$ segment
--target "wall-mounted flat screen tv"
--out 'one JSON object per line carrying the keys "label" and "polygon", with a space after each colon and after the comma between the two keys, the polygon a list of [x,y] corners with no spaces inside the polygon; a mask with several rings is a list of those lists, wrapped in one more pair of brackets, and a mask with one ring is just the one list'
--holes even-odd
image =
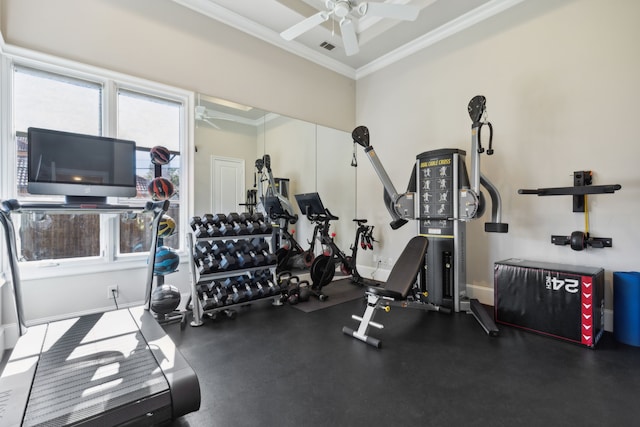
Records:
{"label": "wall-mounted flat screen tv", "polygon": [[41,195],[65,195],[68,203],[106,203],[106,197],[136,197],[136,165],[135,160],[136,146],[134,141],[37,128],[28,128],[28,182],[27,189],[29,193]]}

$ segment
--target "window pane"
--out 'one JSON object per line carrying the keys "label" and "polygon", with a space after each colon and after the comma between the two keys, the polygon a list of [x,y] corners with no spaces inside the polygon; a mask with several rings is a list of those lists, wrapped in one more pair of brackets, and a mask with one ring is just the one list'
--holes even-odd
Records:
{"label": "window pane", "polygon": [[[150,200],[147,188],[148,184],[154,179],[157,173],[171,181],[174,187],[174,194],[171,198],[170,210],[166,213],[176,222],[176,234],[162,239],[162,244],[175,248],[180,248],[180,239],[178,233],[180,202],[179,197],[180,177],[180,158],[179,153],[182,103],[126,90],[118,90],[118,137],[135,141],[138,151],[136,162],[136,169],[138,193],[137,199]],[[141,216],[133,220],[122,216],[120,222],[120,243],[119,248],[121,254],[141,252],[148,252],[151,235],[149,216]],[[172,155],[170,162],[157,168],[151,161],[149,153],[151,148],[159,144],[169,149]]]}
{"label": "window pane", "polygon": [[16,131],[26,132],[29,126],[96,135],[102,135],[102,86],[96,83],[55,74],[24,67],[15,67],[14,78],[14,121]]}
{"label": "window pane", "polygon": [[96,256],[100,256],[100,240],[99,236],[100,218],[98,214],[83,214],[79,215],[59,214],[52,215],[44,214],[22,214],[19,223],[19,247],[20,261],[34,261],[50,259],[60,259]]}
{"label": "window pane", "polygon": [[[29,127],[38,127],[96,135],[100,135],[102,131],[102,88],[101,84],[20,66],[15,66],[13,76],[14,128],[16,132],[17,157],[16,162],[16,184],[18,197],[22,199],[34,197],[27,193],[27,143],[26,132]],[[18,232],[20,244],[19,257],[24,261],[100,256],[100,215],[85,214],[81,215],[55,215],[22,215],[18,224],[19,228]],[[61,200],[59,196],[39,196],[39,200]]]}
{"label": "window pane", "polygon": [[164,146],[175,153],[180,151],[180,129],[181,103],[161,98],[124,90],[119,90],[118,95],[118,137],[135,141],[137,146],[149,148],[159,145]]}
{"label": "window pane", "polygon": [[[150,248],[151,238],[151,227],[152,215],[136,215],[135,219],[122,214],[120,221],[120,253],[123,254],[129,253],[148,252]],[[180,248],[180,242],[179,234],[176,229],[175,233],[169,237],[159,238],[159,244],[168,246],[174,248]],[[172,202],[166,214],[173,219],[176,225],[180,223],[180,205]]]}

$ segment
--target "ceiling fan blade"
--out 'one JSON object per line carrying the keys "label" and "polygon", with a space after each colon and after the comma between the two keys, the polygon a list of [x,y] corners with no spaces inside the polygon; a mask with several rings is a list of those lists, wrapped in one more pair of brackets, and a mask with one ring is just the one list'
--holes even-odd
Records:
{"label": "ceiling fan blade", "polygon": [[318,25],[325,22],[329,19],[330,13],[325,11],[321,11],[311,16],[296,24],[284,31],[280,33],[281,37],[286,40],[290,41],[294,39]]}
{"label": "ceiling fan blade", "polygon": [[346,55],[349,56],[353,55],[359,52],[359,47],[354,25],[350,19],[344,18],[340,23],[342,38]]}
{"label": "ceiling fan blade", "polygon": [[218,130],[222,129],[217,125],[208,119],[206,118],[204,118],[201,120],[208,124],[212,127]]}
{"label": "ceiling fan blade", "polygon": [[379,17],[410,21],[414,21],[418,17],[420,10],[417,6],[398,4],[383,3],[369,2],[360,5],[360,12],[363,16],[367,14]]}

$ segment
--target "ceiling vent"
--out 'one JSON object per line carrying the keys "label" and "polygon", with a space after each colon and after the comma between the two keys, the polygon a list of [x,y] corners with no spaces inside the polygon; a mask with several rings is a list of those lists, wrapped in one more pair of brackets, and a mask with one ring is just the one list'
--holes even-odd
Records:
{"label": "ceiling vent", "polygon": [[320,44],[320,47],[325,48],[325,49],[330,51],[334,49],[335,47],[336,46],[332,44],[325,41]]}

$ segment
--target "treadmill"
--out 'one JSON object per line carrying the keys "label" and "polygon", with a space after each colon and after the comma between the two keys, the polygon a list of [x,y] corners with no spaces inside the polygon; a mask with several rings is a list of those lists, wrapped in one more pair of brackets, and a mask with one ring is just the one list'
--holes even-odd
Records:
{"label": "treadmill", "polygon": [[[166,423],[200,408],[200,388],[197,376],[149,310],[155,249],[153,244],[150,253],[146,298],[143,306],[92,314],[33,326],[27,329],[24,323],[20,283],[17,266],[15,234],[10,215],[11,211],[32,212],[45,208],[36,205],[22,206],[15,200],[1,202],[0,219],[5,231],[20,336],[0,377],[0,425],[8,427],[19,426],[148,426]],[[168,209],[169,201],[147,202],[144,210],[153,213],[153,242],[157,237],[157,226],[162,215]],[[103,206],[93,212],[114,213],[123,209]]]}

